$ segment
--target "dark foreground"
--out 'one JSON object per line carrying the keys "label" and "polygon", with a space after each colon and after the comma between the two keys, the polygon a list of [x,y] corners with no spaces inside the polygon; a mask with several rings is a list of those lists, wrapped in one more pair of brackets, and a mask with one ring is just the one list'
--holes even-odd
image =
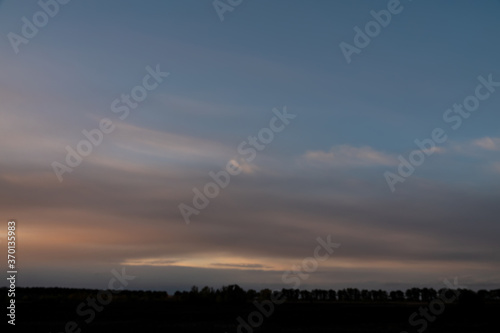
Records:
{"label": "dark foreground", "polygon": [[[394,302],[389,300],[381,302],[356,301],[352,302],[338,301],[288,301],[278,305],[264,300],[256,300],[257,304],[250,302],[205,302],[179,301],[165,295],[142,293],[131,296],[126,292],[114,296],[109,304],[92,303],[96,296],[96,291],[85,291],[79,290],[73,293],[65,292],[64,296],[40,292],[34,297],[28,291],[20,289],[16,300],[16,326],[8,325],[11,332],[151,332],[327,332],[419,332],[471,332],[499,332],[500,322],[500,304],[499,300],[458,302],[446,305],[442,311],[435,303],[434,315],[429,311],[430,302]],[[238,316],[254,326],[238,327]],[[414,312],[413,327],[408,319]],[[427,312],[427,316],[419,314],[420,309]],[[101,297],[101,303],[108,303],[105,299]]]}

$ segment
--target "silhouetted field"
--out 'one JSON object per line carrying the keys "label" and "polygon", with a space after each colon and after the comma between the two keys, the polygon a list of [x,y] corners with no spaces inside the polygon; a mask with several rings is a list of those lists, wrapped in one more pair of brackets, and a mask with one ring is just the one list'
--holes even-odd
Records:
{"label": "silhouetted field", "polygon": [[[189,292],[179,292],[170,296],[163,292],[123,291],[112,295],[112,299],[97,297],[99,290],[52,288],[18,288],[16,294],[16,332],[66,332],[65,327],[70,324],[67,332],[238,332],[238,316],[247,322],[263,320],[259,325],[240,327],[240,332],[413,332],[424,328],[423,316],[416,314],[413,327],[409,321],[410,316],[421,309],[427,309],[436,297],[422,302],[422,289],[417,301],[416,287],[405,293],[404,298],[396,301],[383,297],[374,301],[371,291],[364,291],[364,300],[355,288],[335,292],[336,299],[328,299],[328,292],[298,292],[299,298],[294,300],[293,290],[288,290],[290,298],[280,305],[269,302],[270,291],[244,291],[237,286],[228,286],[220,290],[206,289],[204,294],[195,287]],[[500,308],[499,290],[474,292],[460,289],[459,298],[439,309],[437,316],[428,311],[431,320],[426,320],[424,332],[498,332]],[[339,292],[341,297],[353,297],[353,299],[338,299]]]}

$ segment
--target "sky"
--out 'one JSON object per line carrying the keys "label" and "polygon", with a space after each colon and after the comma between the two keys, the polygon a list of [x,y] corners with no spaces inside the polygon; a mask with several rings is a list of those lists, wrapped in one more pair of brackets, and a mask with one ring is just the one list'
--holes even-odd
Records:
{"label": "sky", "polygon": [[[291,270],[314,257],[319,237],[341,245],[300,280],[300,289],[357,287],[392,290],[416,286],[444,287],[443,280],[457,278],[461,285],[472,289],[497,288],[500,282],[499,204],[500,192],[500,61],[500,1],[431,0],[371,1],[237,0],[215,3],[211,0],[127,1],[72,0],[65,4],[46,1],[45,11],[35,0],[0,1],[0,119],[0,210],[5,229],[0,231],[2,248],[6,250],[7,220],[16,219],[18,286],[105,288],[115,268],[136,277],[126,288],[175,291],[196,285],[217,287],[235,283],[245,288],[291,288],[282,275],[299,276]],[[224,175],[217,186],[211,174]]]}

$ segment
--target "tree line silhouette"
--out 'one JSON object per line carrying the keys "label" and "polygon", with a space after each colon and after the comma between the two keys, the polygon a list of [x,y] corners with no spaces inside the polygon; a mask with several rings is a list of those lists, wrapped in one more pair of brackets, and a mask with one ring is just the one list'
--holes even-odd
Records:
{"label": "tree line silhouette", "polygon": [[[446,288],[436,290],[432,288],[410,288],[405,291],[397,290],[388,292],[380,289],[374,290],[351,288],[347,288],[338,290],[328,289],[316,289],[310,290],[288,289],[284,288],[279,291],[266,288],[259,291],[252,289],[245,290],[237,285],[231,285],[216,289],[205,286],[201,290],[197,287],[193,286],[190,291],[176,291],[172,297],[173,300],[178,301],[207,302],[244,302],[270,299],[273,292],[276,297],[281,296],[292,302],[429,302],[438,297],[439,294],[447,290]],[[468,289],[459,289],[458,298],[458,302],[477,302],[500,301],[500,289],[490,290],[480,290],[476,292]]]}
{"label": "tree line silhouette", "polygon": [[[404,291],[398,290],[393,291],[346,288],[338,290],[328,289],[317,289],[309,290],[289,289],[273,290],[266,288],[259,291],[252,289],[245,290],[236,284],[215,288],[206,286],[201,289],[194,285],[189,291],[177,291],[171,295],[164,291],[135,291],[125,290],[113,296],[113,300],[128,301],[146,301],[151,300],[177,302],[212,303],[241,303],[266,300],[270,299],[273,293],[276,297],[285,298],[287,302],[429,302],[438,297],[446,288],[436,290],[432,288],[411,288]],[[18,288],[17,300],[38,300],[53,301],[62,300],[77,300],[82,299],[93,293],[97,293],[99,290],[64,288]],[[459,289],[457,302],[461,303],[474,304],[489,302],[500,302],[500,289],[474,291],[467,289]]]}

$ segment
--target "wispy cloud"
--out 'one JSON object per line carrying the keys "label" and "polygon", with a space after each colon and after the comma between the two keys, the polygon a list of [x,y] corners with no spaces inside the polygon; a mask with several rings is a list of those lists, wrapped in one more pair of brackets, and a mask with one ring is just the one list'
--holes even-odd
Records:
{"label": "wispy cloud", "polygon": [[383,152],[377,151],[368,146],[358,147],[347,145],[338,145],[333,147],[328,151],[307,151],[302,157],[305,161],[315,165],[320,165],[336,167],[347,167],[351,166],[356,167],[383,166],[391,166],[397,164],[397,160],[392,156]]}
{"label": "wispy cloud", "polygon": [[234,154],[234,147],[222,143],[201,138],[150,129],[124,123],[119,123],[116,130],[117,134],[116,145],[121,148],[137,154],[159,156],[167,158],[190,159],[196,158],[207,159],[220,159],[230,154]]}
{"label": "wispy cloud", "polygon": [[122,265],[133,266],[170,266],[179,262],[178,260],[168,259],[128,259],[123,262]]}
{"label": "wispy cloud", "polygon": [[261,264],[245,264],[227,263],[212,263],[211,265],[213,266],[226,268],[230,268],[249,269],[256,269],[271,268],[270,266],[266,266]]}
{"label": "wispy cloud", "polygon": [[500,138],[484,137],[485,138],[478,139],[473,141],[473,145],[482,149],[486,150],[495,151],[499,151],[500,149]]}

